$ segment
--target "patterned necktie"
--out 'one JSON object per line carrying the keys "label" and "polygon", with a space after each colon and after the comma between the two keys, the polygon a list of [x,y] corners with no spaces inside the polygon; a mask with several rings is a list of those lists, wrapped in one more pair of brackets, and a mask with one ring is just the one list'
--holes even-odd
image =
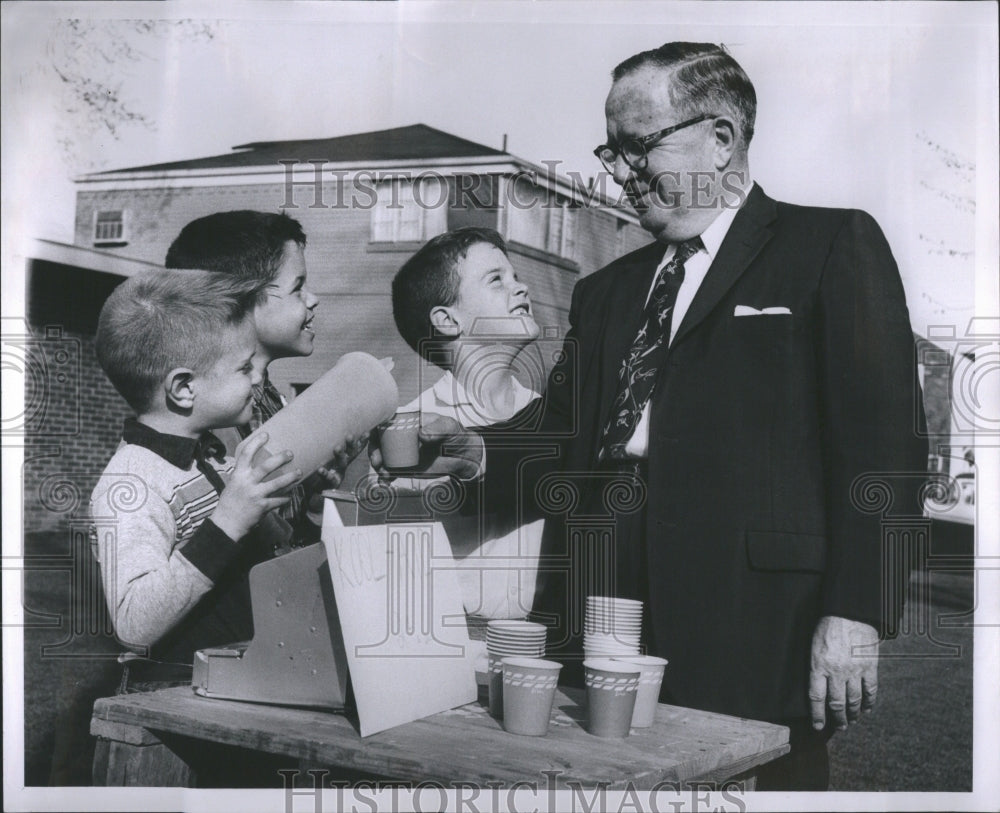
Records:
{"label": "patterned necktie", "polygon": [[643,408],[652,394],[657,371],[669,344],[673,311],[684,276],[684,263],[704,246],[699,236],[677,245],[674,255],[662,270],[655,282],[643,315],[641,326],[622,364],[619,374],[618,389],[602,439],[601,459],[626,460],[625,448],[640,419]]}

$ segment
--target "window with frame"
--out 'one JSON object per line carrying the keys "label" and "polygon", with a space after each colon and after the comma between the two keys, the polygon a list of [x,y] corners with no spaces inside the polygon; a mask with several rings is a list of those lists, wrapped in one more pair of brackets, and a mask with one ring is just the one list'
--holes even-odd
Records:
{"label": "window with frame", "polygon": [[123,208],[114,210],[104,210],[96,211],[94,215],[93,236],[93,242],[94,246],[107,245],[123,245],[127,243],[126,228],[126,212]]}
{"label": "window with frame", "polygon": [[576,210],[565,200],[561,200],[549,209],[549,216],[547,242],[546,248],[549,252],[568,259],[575,259]]}
{"label": "window with frame", "polygon": [[517,178],[510,181],[517,185],[513,199],[517,204],[508,199],[506,206],[506,239],[575,261],[576,210],[569,199],[557,196],[523,178]]}
{"label": "window with frame", "polygon": [[381,183],[377,188],[377,200],[372,213],[371,242],[422,242],[447,230],[447,189],[437,178],[424,178],[415,183],[407,179],[395,179]]}

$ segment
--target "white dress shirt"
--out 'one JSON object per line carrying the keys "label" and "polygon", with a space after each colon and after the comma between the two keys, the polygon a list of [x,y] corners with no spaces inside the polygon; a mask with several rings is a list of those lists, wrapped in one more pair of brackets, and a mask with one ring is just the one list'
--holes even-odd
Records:
{"label": "white dress shirt", "polygon": [[[491,619],[524,618],[534,599],[544,520],[535,520],[499,536],[492,536],[489,523],[482,529],[478,519],[468,524],[467,534],[454,529],[448,537],[457,566],[457,575],[466,612]],[[451,417],[467,428],[487,426],[497,421],[449,371],[413,401],[401,407],[400,411],[418,411]],[[514,412],[520,411],[540,395],[513,378]],[[397,481],[397,487],[427,488],[428,481]],[[474,644],[473,652],[485,659],[485,646],[480,654]],[[451,521],[453,529],[460,528],[458,521]]]}
{"label": "white dress shirt", "polygon": [[[719,249],[747,195],[743,194],[737,207],[724,207],[716,218],[700,236],[704,247],[684,262],[684,276],[672,313],[670,341],[672,341],[708,271]],[[626,456],[630,458],[647,458],[648,444],[650,403],[646,401],[640,419],[625,448]],[[654,276],[646,300],[647,304],[654,285],[659,276],[676,252],[676,244],[669,244]],[[752,182],[747,184],[747,190],[752,189]]]}

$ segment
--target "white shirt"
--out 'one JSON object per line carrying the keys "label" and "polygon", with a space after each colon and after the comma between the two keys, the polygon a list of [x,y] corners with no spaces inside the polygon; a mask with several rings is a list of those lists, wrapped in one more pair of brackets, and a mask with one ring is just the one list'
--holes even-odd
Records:
{"label": "white shirt", "polygon": [[[672,341],[708,271],[739,210],[745,201],[748,194],[742,194],[738,207],[724,207],[716,218],[700,236],[704,247],[684,262],[684,276],[672,314],[670,341]],[[648,444],[650,403],[646,401],[640,419],[625,448],[626,455],[630,458],[647,458]],[[653,288],[661,272],[673,257],[676,251],[676,244],[671,244],[667,248],[654,276],[646,300],[647,304]],[[752,182],[747,184],[748,192],[752,187]]]}
{"label": "white shirt", "polygon": [[[488,526],[480,536],[480,525],[477,517],[468,527],[467,533],[450,531],[449,540],[456,563],[458,580],[466,612],[488,618],[524,618],[532,606],[537,582],[538,566],[544,520],[537,520],[521,526],[503,536],[490,537]],[[486,426],[499,421],[500,417],[491,417],[485,406],[477,402],[450,371],[401,410],[440,414],[453,418],[467,428]],[[514,411],[519,411],[540,395],[514,379]],[[478,671],[485,671],[485,647],[474,641],[472,649],[476,657]],[[429,483],[413,481],[409,485],[416,488],[426,488]],[[407,482],[399,480],[396,487],[407,487]],[[457,528],[459,523],[452,520],[449,527]]]}
{"label": "white shirt", "polygon": [[[447,371],[433,386],[426,389],[415,399],[405,406],[399,407],[401,412],[412,411],[431,412],[453,418],[466,428],[487,426],[506,418],[491,415],[486,407],[471,396],[451,372]],[[523,386],[517,379],[513,378],[513,416],[540,395]]]}

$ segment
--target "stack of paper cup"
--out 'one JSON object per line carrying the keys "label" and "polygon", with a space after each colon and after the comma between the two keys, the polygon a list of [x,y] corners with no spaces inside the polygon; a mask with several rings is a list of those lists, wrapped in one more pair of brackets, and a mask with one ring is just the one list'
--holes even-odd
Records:
{"label": "stack of paper cup", "polygon": [[584,654],[586,659],[638,655],[640,651],[640,645],[643,605],[642,601],[598,596],[587,596],[584,624]]}
{"label": "stack of paper cup", "polygon": [[541,658],[545,653],[546,627],[541,624],[517,620],[490,620],[487,625],[487,634],[486,638],[489,667],[489,708],[492,715],[498,718],[503,717],[503,675],[502,658],[510,657]]}

